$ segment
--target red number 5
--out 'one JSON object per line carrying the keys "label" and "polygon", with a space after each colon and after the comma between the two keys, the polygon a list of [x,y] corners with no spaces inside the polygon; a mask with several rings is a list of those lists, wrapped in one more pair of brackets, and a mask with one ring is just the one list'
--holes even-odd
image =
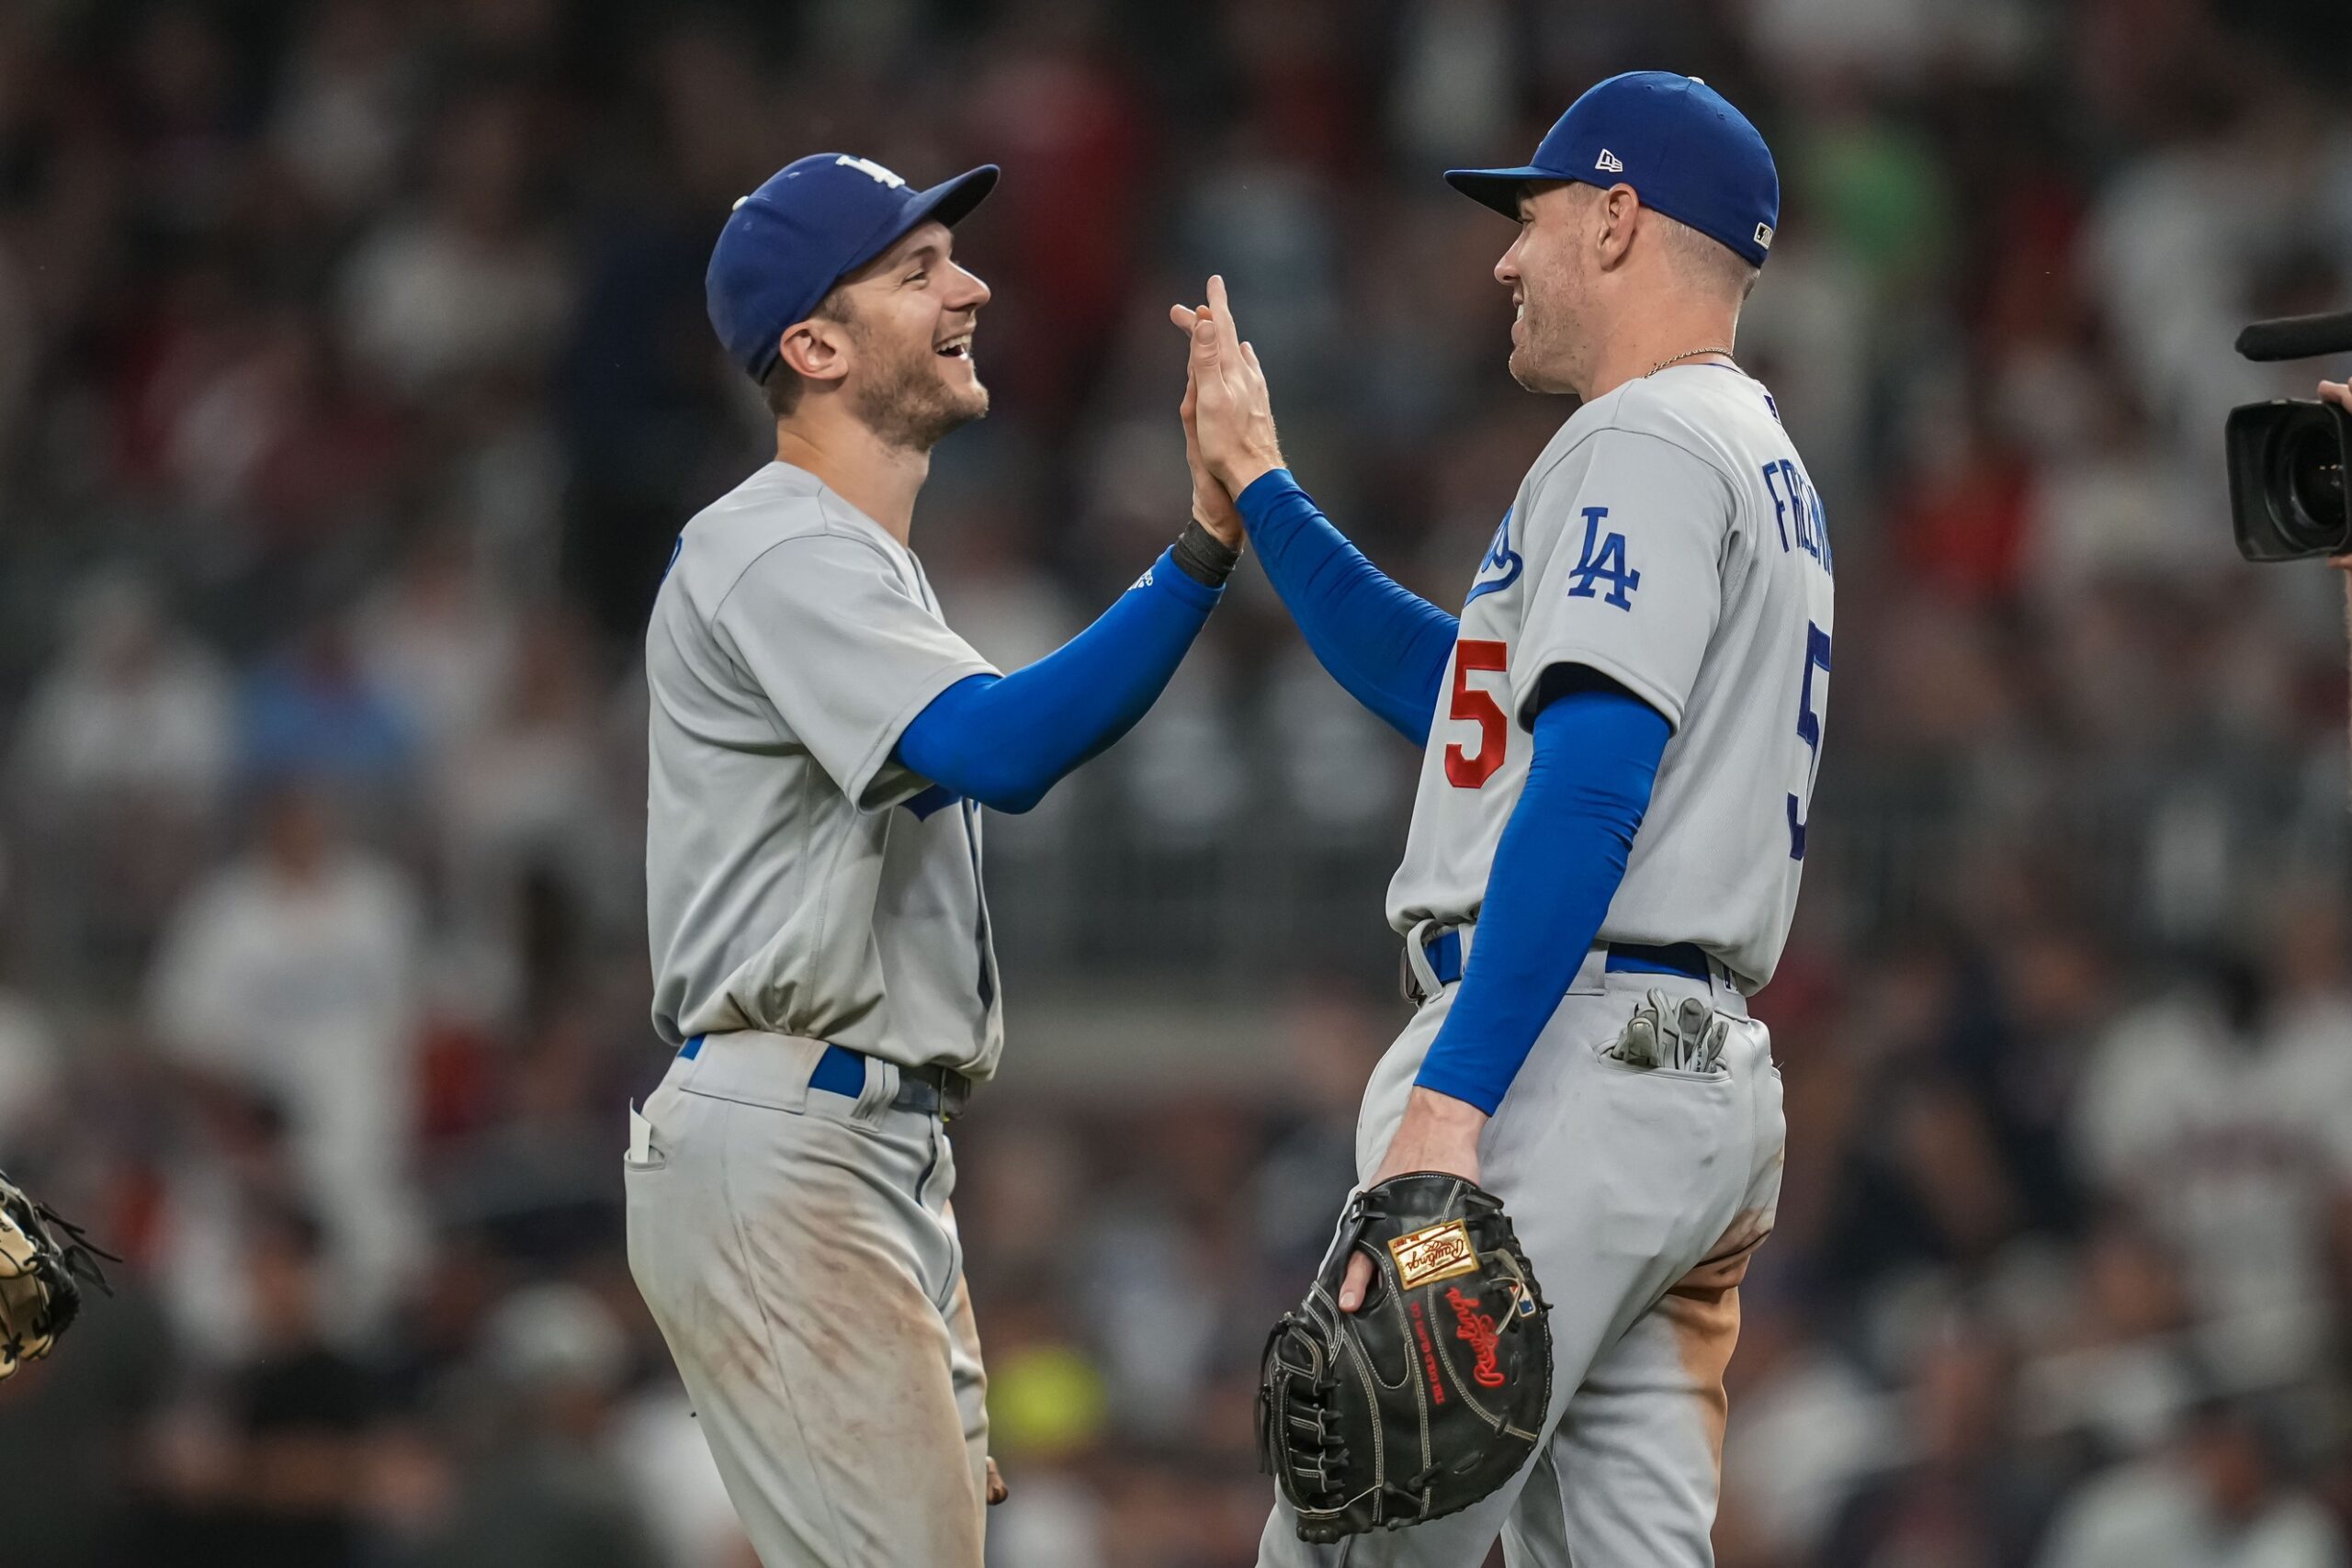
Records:
{"label": "red number 5", "polygon": [[1479,747],[1475,755],[1466,754],[1460,743],[1448,744],[1444,755],[1446,775],[1454,787],[1480,789],[1503,763],[1508,739],[1508,718],[1490,693],[1468,685],[1470,671],[1502,672],[1508,669],[1507,645],[1499,640],[1463,639],[1456,644],[1449,718],[1476,722],[1480,732]]}

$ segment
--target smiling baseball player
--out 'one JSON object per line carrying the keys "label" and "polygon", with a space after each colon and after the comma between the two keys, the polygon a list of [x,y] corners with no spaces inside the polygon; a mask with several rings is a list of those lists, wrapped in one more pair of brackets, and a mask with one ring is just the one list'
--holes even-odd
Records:
{"label": "smiling baseball player", "polygon": [[[1287,1386],[1263,1439],[1284,1483],[1259,1561],[1476,1568],[1498,1533],[1512,1564],[1707,1564],[1739,1278],[1772,1223],[1785,1128],[1767,1038],[1743,1000],[1770,977],[1789,930],[1804,856],[1831,655],[1831,558],[1819,503],[1768,391],[1733,361],[1734,328],[1778,222],[1778,175],[1756,129],[1697,79],[1641,72],[1595,85],[1554,126],[1527,166],[1449,172],[1450,184],[1519,224],[1494,273],[1515,302],[1510,368],[1523,387],[1581,400],[1526,476],[1454,617],[1398,587],[1351,548],[1283,467],[1261,373],[1215,278],[1205,308],[1173,311],[1192,338],[1200,459],[1238,502],[1268,573],[1321,660],[1353,695],[1426,750],[1408,840],[1388,897],[1418,1010],[1367,1086],[1356,1147],[1363,1186],[1425,1170],[1479,1182],[1507,1208],[1549,1308],[1550,1396],[1528,1460],[1494,1490],[1447,1495],[1471,1456],[1440,1452],[1380,1474],[1381,1454],[1331,1446],[1348,1422],[1295,1415],[1299,1400],[1353,1398],[1347,1376]],[[1399,1271],[1351,1239],[1330,1264],[1336,1337],[1396,1347],[1392,1298],[1416,1282],[1403,1237]],[[1434,1380],[1478,1357],[1464,1400],[1495,1384],[1498,1322],[1458,1303],[1459,1325],[1401,1353]],[[1331,1547],[1303,1542],[1398,1523]]]}
{"label": "smiling baseball player", "polygon": [[1237,558],[1239,521],[1212,485],[1182,537],[1089,629],[1037,663],[1001,676],[945,625],[909,539],[933,444],[988,408],[972,350],[987,286],[954,259],[951,229],[996,183],[992,165],[920,191],[868,159],[825,153],[794,162],[738,205],[717,242],[707,275],[708,313],[729,355],[763,389],[775,421],[776,457],[687,524],[659,593],[646,640],[650,705],[647,875],[656,1031],[679,1052],[632,1127],[626,1166],[630,1269],[679,1366],[729,1495],[767,1568],[980,1568],[984,1502],[1000,1492],[987,1456],[982,1364],[949,1200],[956,1175],[944,1123],[996,1066],[1002,1036],[1000,987],[981,876],[981,806],[1021,812],[1147,711],[1206,619]]}

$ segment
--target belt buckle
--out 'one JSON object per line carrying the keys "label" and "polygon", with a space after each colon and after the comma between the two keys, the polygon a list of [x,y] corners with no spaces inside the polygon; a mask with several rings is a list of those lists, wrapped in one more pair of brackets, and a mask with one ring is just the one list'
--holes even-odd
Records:
{"label": "belt buckle", "polygon": [[1430,968],[1431,979],[1435,980],[1434,961],[1430,950],[1432,942],[1449,931],[1462,929],[1443,924],[1435,917],[1424,917],[1408,929],[1399,951],[1399,982],[1401,994],[1408,1004],[1417,1008],[1443,991],[1442,983],[1423,987],[1414,962],[1417,953],[1420,957],[1422,964]]}
{"label": "belt buckle", "polygon": [[938,1095],[938,1111],[943,1123],[954,1121],[962,1113],[969,1100],[973,1082],[967,1075],[956,1069],[942,1067],[937,1086]]}

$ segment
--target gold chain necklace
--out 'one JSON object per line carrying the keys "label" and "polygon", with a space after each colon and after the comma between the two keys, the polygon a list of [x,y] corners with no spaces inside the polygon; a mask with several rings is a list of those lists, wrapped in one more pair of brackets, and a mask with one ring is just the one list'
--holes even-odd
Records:
{"label": "gold chain necklace", "polygon": [[1681,361],[1709,355],[1721,355],[1728,358],[1732,356],[1733,350],[1728,346],[1694,349],[1659,361],[1645,375],[1654,375],[1664,368]]}

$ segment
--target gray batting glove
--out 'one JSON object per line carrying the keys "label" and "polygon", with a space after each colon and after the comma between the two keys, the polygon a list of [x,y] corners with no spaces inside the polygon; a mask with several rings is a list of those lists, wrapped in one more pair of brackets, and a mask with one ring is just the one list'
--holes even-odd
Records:
{"label": "gray batting glove", "polygon": [[1703,998],[1686,998],[1676,1003],[1660,989],[1651,987],[1606,1054],[1630,1066],[1712,1073],[1721,1067],[1727,1046],[1730,1020],[1713,1010]]}

